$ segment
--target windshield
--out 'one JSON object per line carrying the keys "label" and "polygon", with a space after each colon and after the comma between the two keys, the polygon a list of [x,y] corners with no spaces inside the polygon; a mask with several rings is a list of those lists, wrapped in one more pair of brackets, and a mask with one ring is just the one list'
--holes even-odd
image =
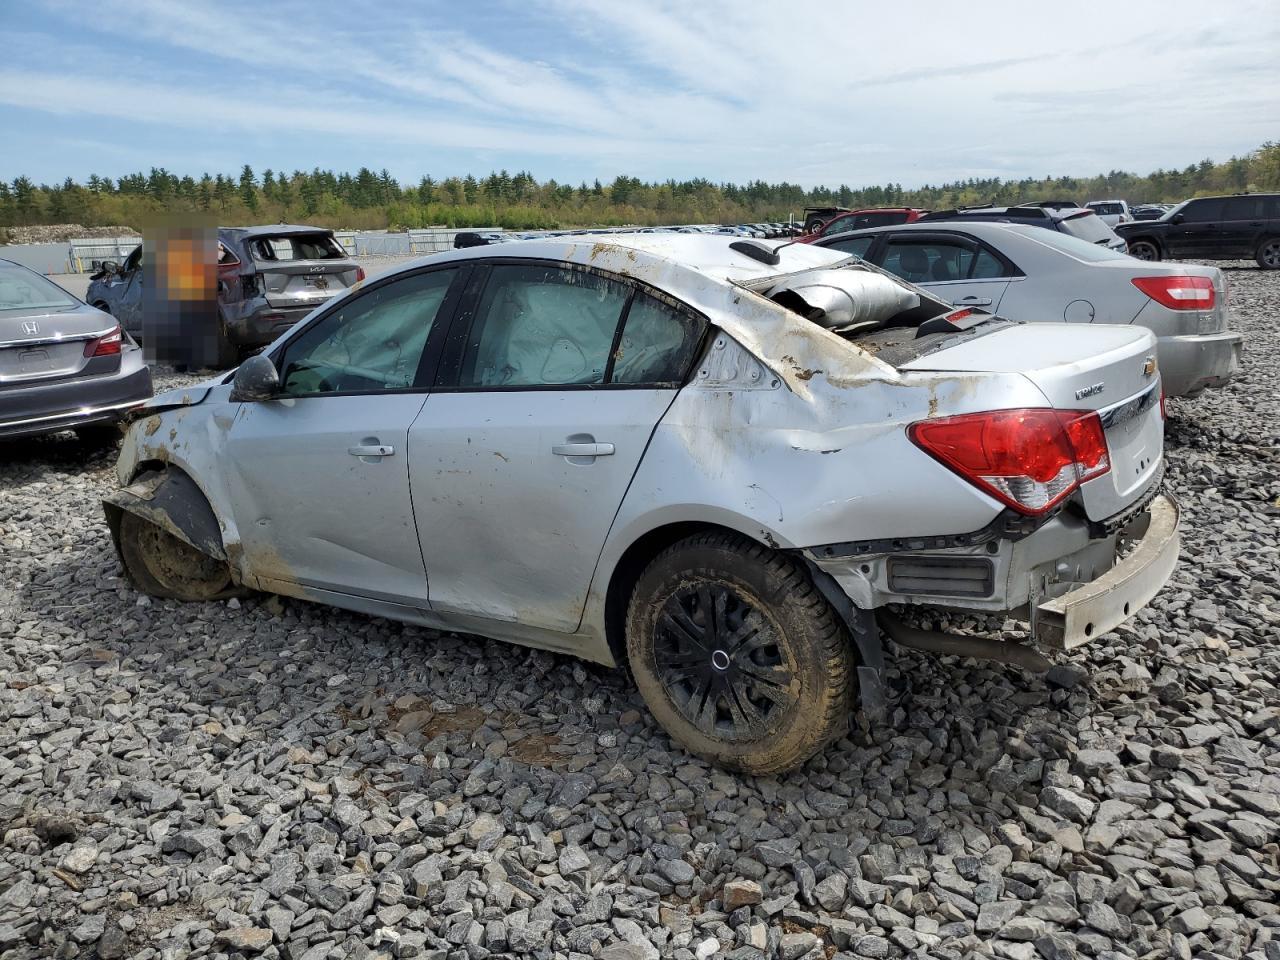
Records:
{"label": "windshield", "polygon": [[1115,260],[1130,260],[1129,255],[1105,245],[1092,242],[1068,234],[1033,228],[1021,230],[1023,236],[1058,250],[1078,260],[1085,262],[1101,262]]}
{"label": "windshield", "polygon": [[1104,244],[1115,240],[1116,236],[1109,226],[1096,215],[1091,212],[1087,214],[1080,214],[1065,218],[1061,222],[1061,230],[1071,235],[1091,243]]}
{"label": "windshield", "polygon": [[76,307],[80,303],[55,284],[30,270],[12,263],[0,262],[0,310],[7,311],[15,310],[60,309]]}
{"label": "windshield", "polygon": [[1178,213],[1192,201],[1189,200],[1185,200],[1169,209],[1158,219],[1166,220]]}
{"label": "windshield", "polygon": [[1122,207],[1119,203],[1105,202],[1093,203],[1088,206],[1095,212],[1100,215],[1120,215],[1124,212]]}

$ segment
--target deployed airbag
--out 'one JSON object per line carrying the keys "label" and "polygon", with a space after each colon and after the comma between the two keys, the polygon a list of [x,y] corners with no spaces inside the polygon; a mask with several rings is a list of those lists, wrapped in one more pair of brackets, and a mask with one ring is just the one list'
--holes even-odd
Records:
{"label": "deployed airbag", "polygon": [[883,325],[895,316],[919,306],[921,301],[918,294],[886,276],[866,271],[822,269],[791,274],[765,292],[775,302],[828,329],[839,331],[862,327]]}

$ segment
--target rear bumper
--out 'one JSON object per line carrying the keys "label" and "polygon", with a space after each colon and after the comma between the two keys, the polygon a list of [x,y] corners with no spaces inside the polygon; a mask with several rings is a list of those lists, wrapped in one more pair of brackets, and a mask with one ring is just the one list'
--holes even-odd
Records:
{"label": "rear bumper", "polygon": [[1146,512],[1139,515],[1120,535],[1133,544],[1132,550],[1100,577],[1053,599],[1037,604],[1032,612],[1032,636],[1037,642],[1056,649],[1068,650],[1086,643],[1119,625],[1148,603],[1169,579],[1176,564],[1180,546],[1180,510],[1171,496],[1162,495],[1155,498]]}
{"label": "rear bumper", "polygon": [[1209,388],[1219,388],[1229,383],[1240,367],[1243,339],[1241,333],[1224,332],[1211,334],[1159,337],[1158,352],[1162,381],[1167,396],[1190,396]]}
{"label": "rear bumper", "polygon": [[226,320],[228,337],[237,347],[259,347],[269,344],[311,313],[320,304],[295,308],[276,308],[259,299],[244,307]]}
{"label": "rear bumper", "polygon": [[49,433],[99,423],[115,422],[127,411],[154,396],[150,372],[141,359],[141,350],[134,349],[122,354],[121,370],[113,375],[88,377],[62,382],[9,387],[0,394],[0,439]]}

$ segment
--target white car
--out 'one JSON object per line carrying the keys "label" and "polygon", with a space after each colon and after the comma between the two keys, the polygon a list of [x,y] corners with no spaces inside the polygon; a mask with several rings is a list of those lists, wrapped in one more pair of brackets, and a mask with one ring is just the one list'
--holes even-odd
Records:
{"label": "white car", "polygon": [[1123,200],[1106,200],[1104,201],[1090,201],[1085,206],[1089,209],[1093,210],[1095,214],[1109,226],[1113,228],[1119,224],[1133,221],[1133,217],[1128,204]]}
{"label": "white car", "polygon": [[[129,428],[116,469],[121,486],[104,504],[129,577],[150,594],[198,602],[254,588],[448,630],[471,632],[629,667],[654,716],[687,748],[729,766],[764,774],[795,767],[845,730],[856,687],[870,716],[881,706],[881,640],[876,613],[892,602],[998,613],[1028,608],[1035,640],[1060,649],[1086,643],[1134,614],[1168,579],[1178,554],[1177,506],[1161,493],[1163,421],[1152,334],[1141,328],[1018,324],[960,311],[844,254],[807,245],[668,233],[523,241],[438,254],[384,274],[325,306],[229,376],[157,398]],[[884,616],[879,621],[898,643],[1048,667],[1036,650],[1003,640],[932,633]]]}
{"label": "white car", "polygon": [[855,231],[820,240],[818,245],[860,256],[960,307],[976,308],[1011,319],[1030,322],[1055,321],[1077,324],[1135,324],[1155,332],[1164,388],[1168,396],[1190,396],[1228,384],[1240,367],[1242,336],[1228,329],[1225,280],[1219,268],[1181,263],[1151,263],[1069,235],[1018,224],[945,222],[936,224],[917,223]]}

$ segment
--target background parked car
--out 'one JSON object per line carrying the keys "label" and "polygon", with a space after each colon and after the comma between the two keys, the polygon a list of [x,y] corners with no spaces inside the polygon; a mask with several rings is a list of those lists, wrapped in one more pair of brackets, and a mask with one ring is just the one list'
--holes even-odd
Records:
{"label": "background parked car", "polygon": [[152,397],[152,380],[140,348],[111,316],[80,301],[44,277],[9,260],[0,260],[0,437],[4,438],[73,429],[86,438],[96,441],[118,436],[115,425],[125,412]]}
{"label": "background parked car", "polygon": [[1160,219],[1121,225],[1116,232],[1126,241],[1130,255],[1143,260],[1180,259],[1186,258],[1226,260],[1253,258],[1264,269],[1280,269],[1280,194],[1247,194],[1229,196],[1198,198],[1185,201]]}
{"label": "background parked car", "polygon": [[951,221],[1019,223],[1040,227],[1122,251],[1126,249],[1125,242],[1091,210],[1079,207],[1058,207],[1055,200],[1042,203],[1006,207],[986,206],[931,212],[920,217],[918,222],[934,222]]}
{"label": "background parked car", "polygon": [[1132,215],[1126,201],[1120,200],[1108,200],[1106,201],[1090,201],[1085,206],[1095,212],[1104,223],[1113,228],[1119,224],[1131,221]]}
{"label": "background parked car", "polygon": [[1151,329],[1157,337],[1164,390],[1169,396],[1188,396],[1227,384],[1239,367],[1242,337],[1228,330],[1224,278],[1216,266],[1147,264],[1117,251],[1064,234],[1022,225],[986,223],[914,224],[867,230],[820,240],[819,245],[850,252],[962,307],[976,307],[1016,321],[1135,324]]}
{"label": "background parked car", "polygon": [[1146,221],[1159,219],[1166,215],[1175,206],[1170,204],[1145,204],[1136,206],[1131,209],[1133,221]]}
{"label": "background parked car", "polygon": [[929,211],[922,209],[921,208],[870,208],[852,211],[834,216],[813,232],[800,237],[800,242],[811,243],[818,238],[865,228],[914,222]]}
{"label": "background parked car", "polygon": [[[271,342],[317,306],[365,278],[365,271],[350,259],[330,230],[301,225],[278,225],[218,228],[218,240],[221,246],[217,272],[217,297],[220,350],[226,362],[233,363],[238,355]],[[117,318],[135,340],[143,340],[143,289],[147,282],[142,245],[138,246],[121,266],[107,261],[92,278],[85,300]]]}

